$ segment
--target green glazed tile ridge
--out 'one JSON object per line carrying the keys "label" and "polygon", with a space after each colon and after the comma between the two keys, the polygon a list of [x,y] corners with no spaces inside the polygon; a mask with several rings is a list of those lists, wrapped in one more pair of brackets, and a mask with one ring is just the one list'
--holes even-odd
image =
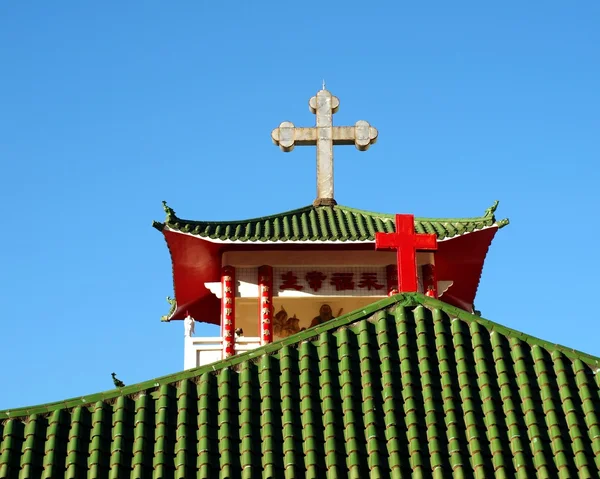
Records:
{"label": "green glazed tile ridge", "polygon": [[[377,232],[395,232],[395,214],[374,212],[352,208],[340,205],[330,206],[309,206],[271,215],[240,220],[212,221],[185,220],[177,217],[173,209],[164,204],[166,218],[164,223],[154,221],[152,226],[160,231],[167,229],[197,236],[203,238],[224,241],[254,242],[319,241],[358,241],[373,242]],[[415,231],[435,233],[440,240],[494,226],[500,228],[508,224],[508,219],[496,221],[494,214],[497,206],[497,201],[480,217],[454,218],[415,218]]]}
{"label": "green glazed tile ridge", "polygon": [[533,338],[418,293],[405,293],[384,299],[283,340],[216,363],[104,393],[0,413],[0,477],[167,477],[180,478],[247,477],[403,477],[464,478],[597,477],[600,469],[600,389],[597,358]]}
{"label": "green glazed tile ridge", "polygon": [[477,322],[488,329],[509,337],[513,337],[532,345],[537,344],[551,352],[560,351],[571,359],[580,359],[594,368],[600,368],[600,358],[563,346],[545,341],[509,328],[472,314],[433,298],[427,297],[419,293],[402,293],[375,302],[368,306],[346,314],[328,322],[284,339],[242,354],[205,366],[127,386],[119,390],[111,390],[86,396],[78,397],[45,404],[0,411],[0,420],[32,414],[48,413],[58,409],[75,407],[81,405],[88,405],[99,400],[106,401],[126,395],[133,395],[149,389],[155,389],[162,385],[198,376],[206,372],[214,371],[236,366],[247,360],[278,351],[284,346],[297,344],[331,330],[335,330],[371,315],[378,311],[391,307],[390,313],[399,308],[423,306],[433,310],[438,309],[443,311],[450,316],[460,319],[468,323]]}
{"label": "green glazed tile ridge", "polygon": [[0,411],[0,420],[37,414],[46,414],[57,410],[68,409],[82,405],[89,406],[97,401],[111,401],[124,396],[134,396],[140,393],[146,393],[148,389],[153,394],[161,385],[179,382],[184,379],[194,378],[206,373],[214,372],[237,366],[245,361],[254,359],[266,354],[271,354],[279,351],[284,347],[290,345],[296,345],[330,330],[334,330],[354,322],[390,306],[415,306],[419,303],[415,296],[419,293],[405,293],[385,298],[373,303],[366,307],[346,314],[328,322],[278,341],[215,363],[130,385],[123,388],[108,390],[103,392],[37,405],[23,407]]}
{"label": "green glazed tile ridge", "polygon": [[288,346],[294,346],[315,338],[322,334],[348,326],[352,327],[352,323],[368,318],[379,311],[388,310],[393,315],[395,310],[406,308],[425,307],[434,311],[441,310],[450,317],[459,319],[468,324],[475,322],[489,330],[507,337],[517,339],[531,345],[538,345],[550,352],[559,351],[570,359],[579,359],[595,370],[600,370],[600,358],[560,345],[555,344],[517,331],[477,316],[433,298],[427,297],[419,293],[402,293],[375,302],[366,307],[353,311],[328,322],[259,348],[207,365],[131,385],[121,388],[55,402],[0,411],[0,420],[39,414],[45,415],[57,410],[74,408],[78,406],[90,407],[99,400],[111,402],[123,396],[133,397],[141,393],[155,394],[160,386],[198,377],[204,374],[238,366],[247,360],[254,360],[266,354],[273,354]]}
{"label": "green glazed tile ridge", "polygon": [[432,309],[440,309],[449,315],[462,320],[468,323],[473,322],[477,322],[491,331],[495,331],[507,337],[513,337],[526,342],[531,345],[538,345],[551,352],[555,351],[559,351],[571,359],[580,359],[593,368],[600,370],[600,357],[599,357],[555,343],[550,342],[536,337],[507,327],[500,324],[476,315],[470,313],[457,307],[447,304],[440,300],[425,296],[418,293],[412,293],[419,295],[419,304]]}

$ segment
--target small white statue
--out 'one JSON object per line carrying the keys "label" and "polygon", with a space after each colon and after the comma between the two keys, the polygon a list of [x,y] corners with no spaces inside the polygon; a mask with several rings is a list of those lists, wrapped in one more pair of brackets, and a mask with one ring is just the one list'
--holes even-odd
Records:
{"label": "small white statue", "polygon": [[190,337],[194,335],[195,331],[195,321],[193,317],[188,313],[190,312],[186,312],[186,316],[184,320],[184,332],[185,330],[184,336],[186,337]]}

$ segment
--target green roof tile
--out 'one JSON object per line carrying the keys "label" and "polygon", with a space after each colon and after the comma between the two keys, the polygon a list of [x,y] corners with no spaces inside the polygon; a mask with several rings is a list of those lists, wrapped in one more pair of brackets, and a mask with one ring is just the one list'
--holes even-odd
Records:
{"label": "green roof tile", "polygon": [[598,375],[600,359],[519,333],[420,294],[400,294],[261,348],[206,366],[96,395],[10,411],[0,411],[0,477],[16,478],[221,477],[431,477],[435,478],[456,477],[598,477],[600,468],[600,405]]}
{"label": "green roof tile", "polygon": [[[273,241],[280,242],[341,241],[357,241],[374,242],[376,232],[395,232],[395,215],[369,212],[337,205],[333,206],[311,206],[275,215],[253,219],[234,221],[193,221],[178,218],[173,210],[163,202],[166,215],[165,223],[154,222],[153,226],[161,231],[165,229],[187,233],[213,241],[257,242]],[[507,219],[497,221],[494,214],[499,202],[495,202],[481,217],[436,219],[432,218],[415,218],[415,232],[436,234],[439,240],[445,239],[493,226],[502,227],[509,223]]]}

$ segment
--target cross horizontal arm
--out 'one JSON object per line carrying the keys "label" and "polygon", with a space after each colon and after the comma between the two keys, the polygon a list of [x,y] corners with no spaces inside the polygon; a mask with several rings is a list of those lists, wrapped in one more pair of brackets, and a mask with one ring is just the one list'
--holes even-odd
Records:
{"label": "cross horizontal arm", "polygon": [[[271,134],[273,142],[281,148],[285,152],[292,151],[296,145],[303,146],[313,146],[317,144],[319,137],[319,127],[295,127],[293,123],[289,122],[282,122],[279,127],[274,129]],[[335,145],[355,145],[360,151],[364,151],[368,149],[370,145],[375,143],[377,139],[378,133],[376,128],[372,127],[365,121],[358,121],[355,126],[337,126],[331,127],[332,137],[332,143]]]}
{"label": "cross horizontal arm", "polygon": [[294,127],[294,143],[300,146],[311,146],[316,145],[317,139],[317,129],[313,127]]}
{"label": "cross horizontal arm", "polygon": [[[280,141],[289,133],[293,134],[294,143],[301,145],[315,145],[318,136],[316,127],[294,127],[280,127],[272,131],[272,137],[278,141]],[[355,132],[356,128],[352,126],[343,127],[339,126],[334,126],[332,129],[332,135],[334,144],[343,145],[352,145],[355,141]]]}
{"label": "cross horizontal arm", "polygon": [[360,120],[354,126],[340,127],[333,127],[332,137],[333,137],[333,145],[355,145],[360,151],[364,151],[368,149],[370,145],[375,143],[377,139],[378,133],[377,129],[370,126],[368,122]]}
{"label": "cross horizontal arm", "polygon": [[353,145],[355,142],[355,127],[349,127],[333,126],[332,137],[334,145]]}
{"label": "cross horizontal arm", "polygon": [[437,250],[437,236],[434,234],[419,234],[415,236],[415,245],[416,249],[421,250]]}
{"label": "cross horizontal arm", "polygon": [[377,232],[375,234],[376,250],[388,250],[397,249],[401,241],[404,236],[397,233],[387,233]]}
{"label": "cross horizontal arm", "polygon": [[316,145],[317,141],[317,129],[313,127],[295,127],[293,123],[289,122],[282,122],[280,126],[272,131],[271,136],[274,143],[280,147],[282,151],[287,152],[292,151],[295,145],[305,146],[310,145]]}

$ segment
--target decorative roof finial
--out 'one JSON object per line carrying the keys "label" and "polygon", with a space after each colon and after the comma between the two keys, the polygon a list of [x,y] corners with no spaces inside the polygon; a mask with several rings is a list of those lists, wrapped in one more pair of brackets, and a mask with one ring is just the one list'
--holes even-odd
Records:
{"label": "decorative roof finial", "polygon": [[166,299],[170,306],[169,312],[165,315],[161,317],[161,321],[165,322],[169,322],[172,316],[175,312],[177,308],[177,304],[175,299],[170,297],[171,296],[167,296]]}
{"label": "decorative roof finial", "polygon": [[499,200],[495,200],[492,206],[485,210],[484,217],[494,217],[494,214],[499,204]]}
{"label": "decorative roof finial", "polygon": [[322,90],[325,90],[326,88],[325,84],[325,80],[323,78],[322,83]]}
{"label": "decorative roof finial", "polygon": [[174,210],[168,206],[166,201],[162,201],[164,211],[165,211],[167,217],[166,220],[167,223],[171,221],[175,218],[176,218],[176,215]]}

